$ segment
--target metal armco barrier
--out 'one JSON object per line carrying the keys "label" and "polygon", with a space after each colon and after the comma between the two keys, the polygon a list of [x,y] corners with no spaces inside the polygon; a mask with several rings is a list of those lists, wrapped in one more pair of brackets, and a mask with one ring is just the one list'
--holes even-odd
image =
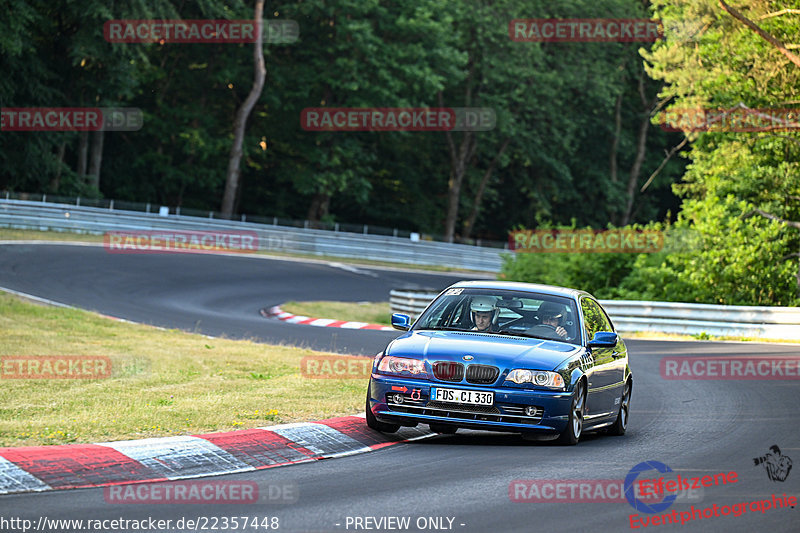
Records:
{"label": "metal armco barrier", "polygon": [[[705,334],[713,336],[730,336],[769,339],[800,340],[800,308],[786,307],[734,306],[667,302],[599,300],[609,314],[617,330],[621,332],[655,332],[692,335]],[[408,314],[416,318],[439,293],[424,293],[409,291],[394,290],[389,294],[392,312]]]}
{"label": "metal armco barrier", "polygon": [[396,290],[390,291],[390,304],[392,313],[400,313],[409,315],[415,320],[425,309],[428,305],[439,293],[437,292],[420,292]]}
{"label": "metal armco barrier", "polygon": [[0,199],[0,227],[100,234],[117,230],[148,230],[239,231],[243,230],[254,231],[259,235],[259,250],[268,251],[355,258],[418,265],[427,265],[488,272],[499,272],[502,264],[501,255],[505,250],[442,242],[422,241],[414,242],[407,238],[299,228],[170,214],[166,217],[153,213],[9,199]]}

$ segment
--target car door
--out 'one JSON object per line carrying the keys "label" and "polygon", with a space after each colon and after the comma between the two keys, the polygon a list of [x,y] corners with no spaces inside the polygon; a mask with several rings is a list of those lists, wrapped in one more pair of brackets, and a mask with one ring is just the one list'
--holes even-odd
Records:
{"label": "car door", "polygon": [[[586,349],[594,363],[593,372],[589,377],[586,419],[589,420],[613,414],[615,411],[614,402],[619,393],[617,389],[622,378],[618,371],[617,347],[607,348],[596,348]],[[592,339],[598,331],[614,331],[610,321],[598,303],[588,296],[583,296],[581,300],[581,310],[583,315],[587,341]]]}

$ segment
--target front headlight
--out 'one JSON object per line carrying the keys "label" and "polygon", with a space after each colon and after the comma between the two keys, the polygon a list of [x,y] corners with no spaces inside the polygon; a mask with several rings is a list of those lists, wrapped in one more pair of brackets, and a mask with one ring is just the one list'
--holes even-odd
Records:
{"label": "front headlight", "polygon": [[416,377],[427,378],[427,374],[425,368],[425,364],[423,360],[400,357],[392,356],[385,356],[380,362],[378,369],[379,373],[396,374],[410,374]]}
{"label": "front headlight", "polygon": [[531,383],[537,386],[558,389],[564,389],[564,381],[562,377],[559,373],[548,371],[536,371],[524,369],[513,369],[508,375],[506,380],[519,384]]}

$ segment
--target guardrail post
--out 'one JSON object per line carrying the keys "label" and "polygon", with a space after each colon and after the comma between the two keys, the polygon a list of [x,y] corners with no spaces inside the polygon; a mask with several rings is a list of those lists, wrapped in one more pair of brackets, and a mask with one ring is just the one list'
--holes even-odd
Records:
{"label": "guardrail post", "polygon": [[368,234],[368,226],[366,225],[364,225],[363,230],[363,234]]}
{"label": "guardrail post", "polygon": [[243,213],[241,216],[241,220],[242,222],[246,222],[246,215]]}
{"label": "guardrail post", "polygon": [[42,203],[46,203],[46,194],[43,194],[42,197]]}
{"label": "guardrail post", "polygon": [[273,224],[271,225],[276,226],[277,226],[277,217],[273,217]]}
{"label": "guardrail post", "polygon": [[111,199],[110,202],[109,206],[109,210],[113,211],[114,209],[114,199]]}
{"label": "guardrail post", "polygon": [[180,216],[180,206],[177,206],[176,209],[176,216]]}
{"label": "guardrail post", "polygon": [[398,237],[398,230],[396,227],[393,231],[393,235],[394,237]]}
{"label": "guardrail post", "polygon": [[339,223],[335,223],[334,231],[337,232],[339,231]]}
{"label": "guardrail post", "polygon": [[150,213],[150,204],[149,201],[146,205],[146,213]]}
{"label": "guardrail post", "polygon": [[80,196],[76,197],[76,206],[80,206],[80,197],[78,197]]}
{"label": "guardrail post", "polygon": [[306,219],[304,222],[304,229],[308,229],[309,223],[308,219],[307,221]]}
{"label": "guardrail post", "polygon": [[213,211],[209,211],[209,218],[212,219],[213,219]]}

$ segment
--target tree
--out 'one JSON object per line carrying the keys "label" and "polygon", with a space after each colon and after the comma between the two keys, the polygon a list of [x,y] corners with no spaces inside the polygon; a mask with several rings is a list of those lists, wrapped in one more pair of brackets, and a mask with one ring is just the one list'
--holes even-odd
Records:
{"label": "tree", "polygon": [[237,111],[233,126],[234,138],[231,150],[226,178],[225,192],[223,197],[221,211],[223,216],[229,217],[232,215],[238,187],[244,135],[247,119],[260,96],[265,82],[266,70],[264,62],[262,25],[264,0],[256,0],[254,12],[254,19],[256,30],[256,40],[254,46],[254,68],[255,72],[253,86],[247,98]]}

